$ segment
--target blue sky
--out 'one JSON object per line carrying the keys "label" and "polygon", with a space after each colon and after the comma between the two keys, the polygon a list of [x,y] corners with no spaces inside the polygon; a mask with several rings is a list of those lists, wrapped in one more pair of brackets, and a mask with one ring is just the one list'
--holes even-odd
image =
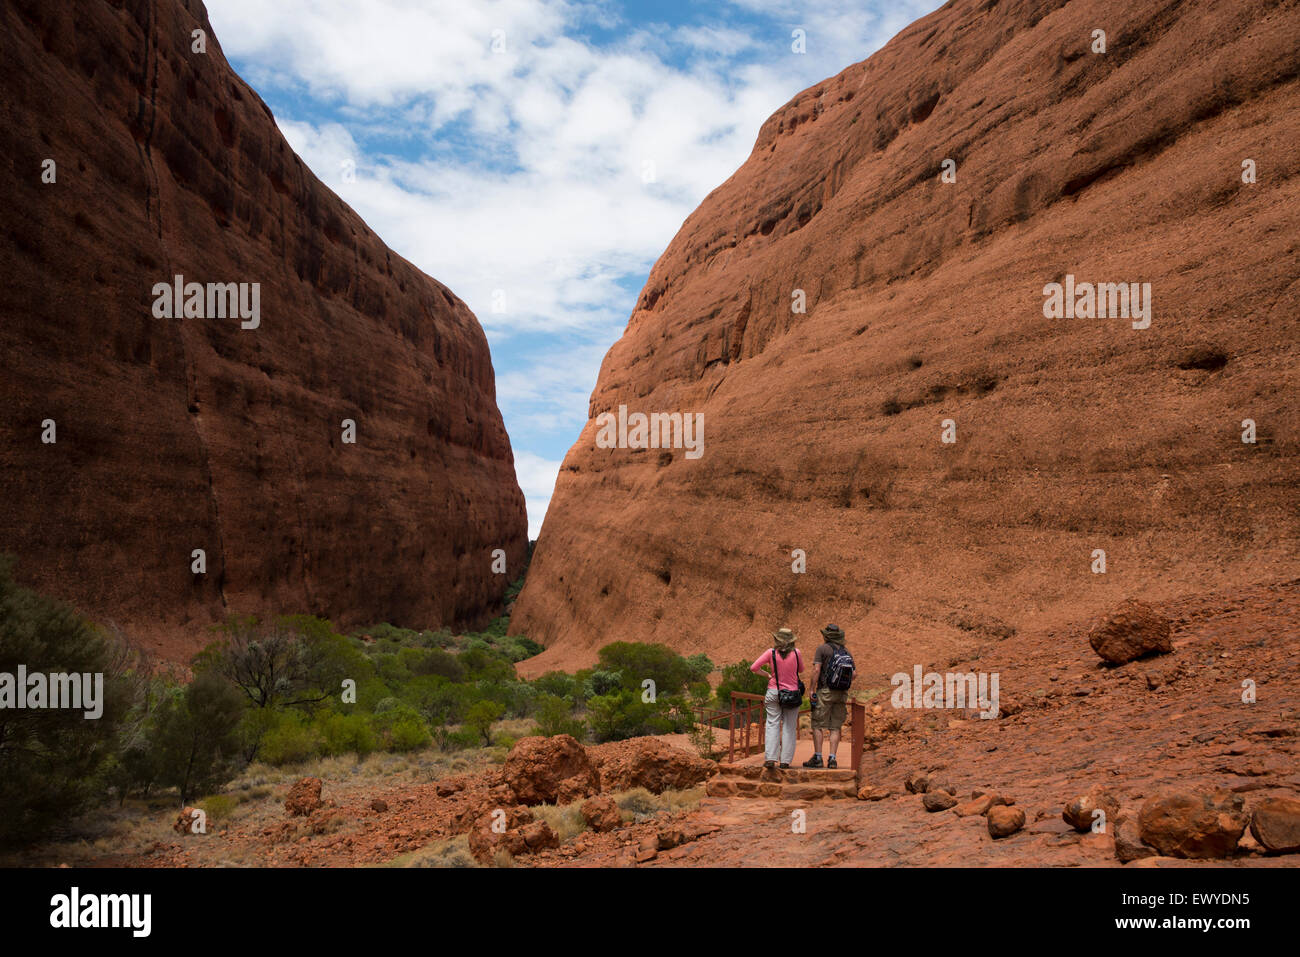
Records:
{"label": "blue sky", "polygon": [[[268,103],[289,143],[320,178],[354,208],[389,246],[447,285],[474,310],[489,337],[502,410],[529,510],[530,538],[537,535],[561,460],[585,424],[588,401],[604,354],[621,333],[649,270],[691,210],[747,158],[762,122],[794,94],[868,56],[910,22],[940,5],[936,0],[722,0],[712,3],[593,0],[206,0],[210,18],[227,58]],[[795,30],[803,31],[804,53],[795,52]]]}

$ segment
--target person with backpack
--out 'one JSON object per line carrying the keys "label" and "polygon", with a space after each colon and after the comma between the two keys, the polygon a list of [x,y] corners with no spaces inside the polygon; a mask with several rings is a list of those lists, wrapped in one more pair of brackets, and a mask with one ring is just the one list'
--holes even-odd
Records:
{"label": "person with backpack", "polygon": [[[845,635],[838,625],[830,624],[821,631],[824,640],[815,653],[812,675],[812,708],[811,724],[815,754],[802,765],[807,768],[837,768],[836,754],[847,711],[848,692],[855,673],[853,658],[845,646]],[[823,735],[829,737],[829,757],[823,765]]]}
{"label": "person with backpack", "polygon": [[771,768],[779,762],[780,769],[788,768],[794,755],[798,716],[805,688],[800,676],[803,671],[802,660],[795,646],[796,636],[790,628],[782,628],[772,635],[776,646],[764,652],[751,666],[753,673],[770,675],[765,697],[766,719],[765,742],[765,767]]}

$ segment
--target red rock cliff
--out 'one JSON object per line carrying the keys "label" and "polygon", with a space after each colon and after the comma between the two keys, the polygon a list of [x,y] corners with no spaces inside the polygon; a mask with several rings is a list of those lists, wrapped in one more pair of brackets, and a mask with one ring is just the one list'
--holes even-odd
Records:
{"label": "red rock cliff", "polygon": [[[487,342],[473,314],[449,290],[395,254],[302,163],[283,140],[265,103],[229,68],[198,0],[57,3],[17,0],[0,8],[0,145],[6,189],[0,213],[0,345],[6,365],[0,395],[0,550],[18,554],[22,579],[178,658],[207,640],[205,627],[231,613],[315,612],[346,626],[383,620],[415,626],[481,622],[497,610],[509,575],[491,574],[492,549],[505,549],[510,573],[520,568],[526,547],[525,509],[499,410]],[[187,281],[260,283],[260,326],[246,330],[238,318],[154,318],[154,286],[179,274]],[[207,574],[191,574],[192,550],[206,550]],[[356,422],[356,444],[343,443],[344,419]],[[40,441],[46,419],[55,420],[55,444]],[[206,31],[206,53],[193,51],[194,30]],[[44,160],[54,160],[55,182],[43,182]]]}
{"label": "red rock cliff", "polygon": [[[591,420],[566,458],[511,627],[549,646],[525,671],[588,664],[609,640],[656,640],[724,662],[757,656],[777,626],[791,624],[811,649],[817,625],[841,623],[863,667],[890,673],[970,644],[1087,615],[1130,594],[1154,597],[1300,573],[1296,503],[1300,286],[1300,13],[1294,3],[1203,4],[1082,0],[955,0],[906,29],[877,54],[797,96],[764,124],[749,160],[690,216],[652,271],[624,335],[607,354],[590,405]],[[679,451],[596,448],[597,415],[623,405],[630,411],[704,413],[704,455],[692,461]],[[1069,275],[1081,282],[1151,283],[1152,324],[1142,330],[1125,318],[1047,318],[1044,287]],[[1256,422],[1258,442],[1242,443],[1243,419]],[[1093,574],[1094,550],[1106,551],[1106,573]],[[1243,161],[1254,160],[1256,183],[1243,183]],[[795,549],[806,553],[806,573],[794,573]],[[1105,30],[1106,51],[1094,52],[1094,30]],[[956,443],[943,443],[944,420],[952,420]]]}

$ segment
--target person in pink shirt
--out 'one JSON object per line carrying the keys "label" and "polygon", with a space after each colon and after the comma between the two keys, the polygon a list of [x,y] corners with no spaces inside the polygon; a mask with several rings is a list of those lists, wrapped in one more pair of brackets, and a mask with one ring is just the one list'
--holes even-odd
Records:
{"label": "person in pink shirt", "polygon": [[766,720],[765,743],[765,767],[771,768],[779,762],[780,769],[787,769],[794,756],[799,704],[789,708],[781,706],[780,691],[798,692],[801,698],[804,687],[800,677],[803,671],[801,656],[795,647],[796,637],[790,628],[782,628],[772,635],[776,646],[767,650],[751,665],[751,672],[769,675],[768,689],[765,696]]}

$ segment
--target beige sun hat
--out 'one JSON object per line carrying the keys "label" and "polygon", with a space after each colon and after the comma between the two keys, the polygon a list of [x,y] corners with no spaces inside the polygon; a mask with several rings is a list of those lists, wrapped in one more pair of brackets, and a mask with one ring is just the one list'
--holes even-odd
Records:
{"label": "beige sun hat", "polygon": [[796,642],[796,637],[793,631],[789,628],[782,628],[773,634],[773,638],[776,644],[777,650],[783,652],[788,651],[793,648]]}

